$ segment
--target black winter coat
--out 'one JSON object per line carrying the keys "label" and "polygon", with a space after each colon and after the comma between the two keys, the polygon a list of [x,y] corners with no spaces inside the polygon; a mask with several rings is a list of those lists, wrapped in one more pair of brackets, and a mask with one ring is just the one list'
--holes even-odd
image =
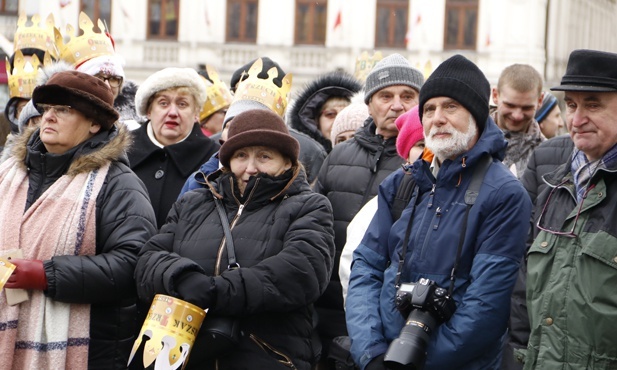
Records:
{"label": "black winter coat", "polygon": [[189,136],[181,142],[161,148],[153,143],[148,136],[147,129],[149,124],[144,124],[138,129],[131,132],[134,136],[134,142],[128,156],[131,168],[144,183],[148,191],[152,205],[156,215],[158,229],[163,225],[170,210],[187,178],[212,156],[219,148],[219,144],[211,140],[203,134],[198,124],[195,123]]}
{"label": "black winter coat", "polygon": [[58,256],[43,262],[48,282],[47,296],[59,302],[86,304],[91,304],[90,337],[88,360],[88,369],[125,369],[137,329],[141,324],[136,321],[136,298],[133,274],[138,252],[145,242],[156,232],[155,217],[144,185],[129,168],[124,154],[129,144],[130,138],[126,130],[113,128],[110,132],[101,132],[91,139],[62,155],[47,154],[39,137],[39,130],[26,132],[22,140],[13,147],[14,153],[29,169],[29,185],[26,209],[50,186],[62,175],[94,170],[111,161],[109,170],[96,201],[96,254],[92,256]]}
{"label": "black winter coat", "polygon": [[[151,302],[155,294],[166,294],[186,300],[201,307],[210,309],[208,313],[239,318],[243,335],[237,347],[231,354],[217,358],[218,369],[310,369],[315,356],[311,344],[313,304],[325,289],[332,271],[334,246],[331,206],[326,198],[311,191],[302,169],[295,168],[278,177],[260,175],[249,181],[243,198],[239,195],[233,174],[220,170],[207,177],[209,187],[187,192],[173,207],[167,222],[142,250],[136,270],[139,298],[145,302]],[[214,204],[213,196],[219,197],[223,203],[230,221],[237,260],[241,268],[228,270],[227,250],[222,242],[224,234],[220,219]],[[215,360],[204,358],[203,353],[205,333],[200,331],[189,359],[187,369],[215,369]]]}
{"label": "black winter coat", "polygon": [[[536,198],[549,186],[543,179],[544,175],[553,171],[563,164],[569,162],[574,148],[574,144],[569,134],[552,138],[543,142],[535,149],[530,158],[521,180],[534,205],[531,220],[535,219],[534,214],[542,211],[536,203]],[[523,366],[521,360],[516,358],[514,349],[526,349],[530,333],[530,326],[527,311],[526,292],[527,258],[521,263],[511,300],[511,309],[509,325],[509,335],[504,352],[502,366],[502,370],[521,370]],[[535,227],[532,221],[527,247],[528,249],[533,241],[533,231]]]}
{"label": "black winter coat", "polygon": [[[363,126],[352,139],[335,146],[324,162],[321,169],[314,187],[315,192],[325,195],[331,202],[334,213],[334,222],[336,253],[334,271],[338,271],[341,252],[346,242],[346,236],[347,226],[356,214],[368,201],[377,195],[378,187],[383,180],[394,171],[400,168],[404,161],[396,152],[396,138],[384,140],[382,136],[375,134],[376,126],[370,116]],[[316,304],[319,315],[319,330],[322,336],[331,338],[342,335],[346,335],[346,326],[343,305],[342,288],[340,284],[338,273],[333,273],[328,289]]]}

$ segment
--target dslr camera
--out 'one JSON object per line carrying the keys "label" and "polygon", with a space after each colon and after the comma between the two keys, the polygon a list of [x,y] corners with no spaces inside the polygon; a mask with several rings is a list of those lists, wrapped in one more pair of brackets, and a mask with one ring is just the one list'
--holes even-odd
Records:
{"label": "dslr camera", "polygon": [[426,359],[426,349],[432,333],[437,326],[449,320],[456,308],[455,302],[448,294],[447,290],[437,286],[434,281],[427,279],[421,279],[415,283],[405,283],[401,285],[396,294],[395,302],[398,310],[407,318],[404,326],[399,336],[391,343],[385,356],[384,363],[387,368],[397,370],[422,370]]}

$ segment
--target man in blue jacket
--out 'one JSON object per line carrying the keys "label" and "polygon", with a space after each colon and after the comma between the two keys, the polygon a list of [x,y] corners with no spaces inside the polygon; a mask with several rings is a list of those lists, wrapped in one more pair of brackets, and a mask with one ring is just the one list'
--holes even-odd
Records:
{"label": "man in blue jacket", "polygon": [[[420,91],[419,111],[424,129],[426,145],[435,155],[432,164],[419,159],[407,173],[401,169],[388,177],[380,186],[378,197],[378,210],[354,256],[346,305],[347,325],[352,342],[352,356],[361,369],[385,369],[384,357],[390,343],[398,337],[406,322],[394,303],[398,285],[428,279],[447,290],[456,306],[455,312],[448,320],[429,331],[425,369],[498,369],[501,361],[501,348],[508,320],[510,296],[524,251],[532,204],[522,185],[502,163],[506,146],[503,134],[489,115],[490,84],[475,64],[458,54],[443,62],[427,80]],[[410,201],[396,221],[391,214],[398,187],[404,176],[413,176],[415,185]],[[465,193],[477,168],[488,155],[491,163],[483,178],[475,204],[469,210],[465,200]],[[422,323],[407,322],[421,331]],[[429,305],[415,310],[429,311]]]}

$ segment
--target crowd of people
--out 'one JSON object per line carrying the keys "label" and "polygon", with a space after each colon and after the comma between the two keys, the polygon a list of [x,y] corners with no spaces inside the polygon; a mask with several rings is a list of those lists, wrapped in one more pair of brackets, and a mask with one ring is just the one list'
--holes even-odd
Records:
{"label": "crowd of people", "polygon": [[0,277],[0,345],[3,369],[162,369],[156,353],[134,353],[140,330],[156,295],[172,296],[208,312],[188,355],[166,359],[168,368],[238,370],[242,369],[365,370],[406,369],[614,369],[617,365],[617,336],[612,323],[617,317],[617,298],[611,291],[617,280],[617,145],[617,53],[583,49],[571,51],[561,83],[545,91],[542,75],[528,64],[506,66],[493,89],[479,66],[460,53],[447,58],[427,77],[402,54],[372,55],[369,69],[327,72],[291,94],[294,75],[266,56],[249,61],[234,72],[228,87],[211,64],[200,70],[170,66],[154,73],[139,84],[128,80],[110,34],[82,13],[79,21],[84,34],[52,39],[54,44],[36,42],[61,32],[48,25],[28,29],[42,36],[29,39],[17,30],[9,68],[9,100],[3,112],[12,127],[0,160],[0,262],[12,272]]}

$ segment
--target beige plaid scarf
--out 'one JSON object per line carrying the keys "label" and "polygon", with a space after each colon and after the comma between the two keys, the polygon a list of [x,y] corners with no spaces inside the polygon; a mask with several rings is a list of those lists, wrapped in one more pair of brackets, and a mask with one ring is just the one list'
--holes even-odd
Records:
{"label": "beige plaid scarf", "polygon": [[[73,176],[64,175],[45,191],[28,210],[24,212],[29,182],[26,171],[11,157],[0,168],[0,256],[20,248],[25,259],[50,260],[53,256],[66,255],[94,255],[96,248],[96,230],[95,203],[108,171],[109,165],[91,172],[86,172]],[[74,370],[87,369],[90,320],[90,304],[72,304],[55,301],[45,296],[42,291],[29,291],[29,300],[14,306],[8,306],[5,293],[0,294],[0,352],[2,356],[1,369],[69,369]]]}

